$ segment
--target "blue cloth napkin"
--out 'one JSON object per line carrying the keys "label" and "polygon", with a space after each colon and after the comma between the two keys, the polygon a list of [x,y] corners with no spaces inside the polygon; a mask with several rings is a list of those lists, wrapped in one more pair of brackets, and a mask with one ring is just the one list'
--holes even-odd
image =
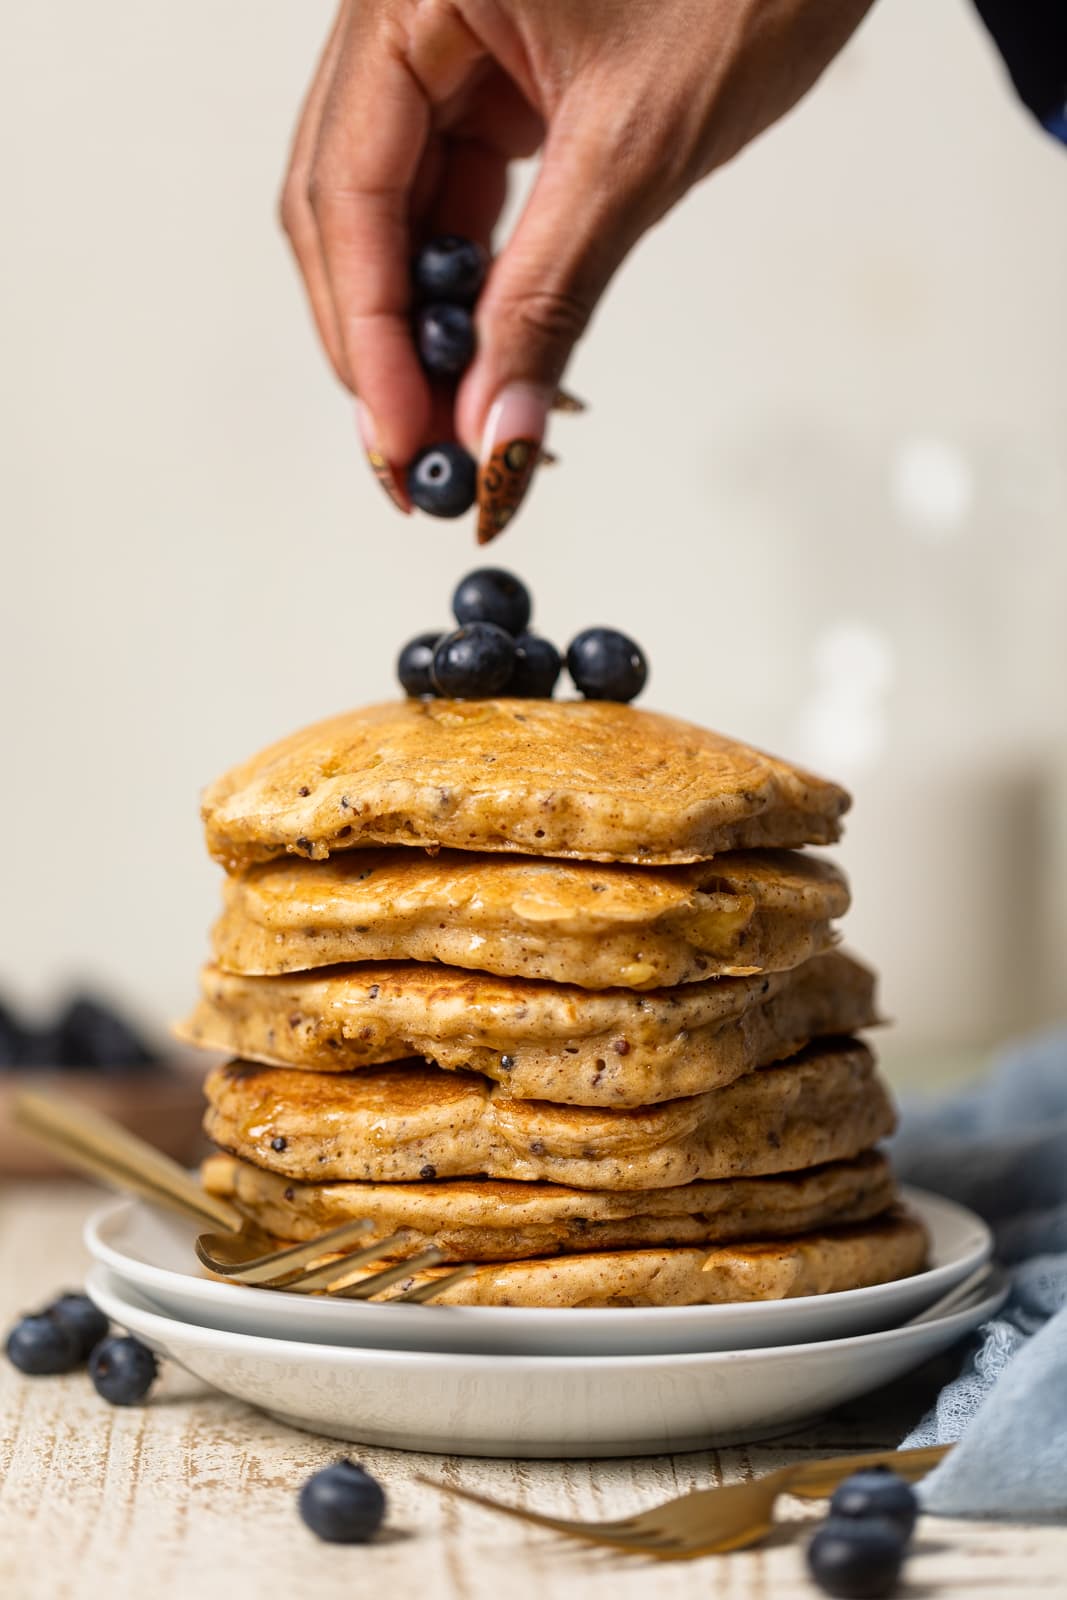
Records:
{"label": "blue cloth napkin", "polygon": [[1003,1311],[982,1326],[964,1350],[960,1374],[947,1385],[903,1447],[960,1441],[954,1451],[922,1484],[923,1508],[936,1514],[1016,1518],[1067,1514],[1067,1030],[1028,1039],[1000,1057],[987,1081],[943,1103],[906,1105],[892,1152],[902,1178],[948,1196],[977,1211],[994,1229],[996,1257],[1012,1272],[1012,1290]]}

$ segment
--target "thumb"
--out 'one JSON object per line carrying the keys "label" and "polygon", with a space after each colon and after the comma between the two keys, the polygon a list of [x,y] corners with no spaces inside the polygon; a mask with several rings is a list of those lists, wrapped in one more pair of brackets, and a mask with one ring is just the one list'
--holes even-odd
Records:
{"label": "thumb", "polygon": [[606,130],[556,120],[536,182],[510,240],[492,267],[477,313],[478,351],[457,396],[457,434],[478,461],[478,543],[487,543],[509,523],[529,487],[556,388],[570,355],[611,276],[646,225],[646,186],[634,175],[634,159],[619,161],[618,141]]}

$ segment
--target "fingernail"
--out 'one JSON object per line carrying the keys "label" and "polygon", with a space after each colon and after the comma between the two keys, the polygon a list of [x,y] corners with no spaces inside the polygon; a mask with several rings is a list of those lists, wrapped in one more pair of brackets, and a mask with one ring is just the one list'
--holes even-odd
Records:
{"label": "fingernail", "polygon": [[577,414],[585,412],[588,408],[587,403],[579,397],[559,387],[555,392],[552,403],[552,409],[558,412]]}
{"label": "fingernail", "polygon": [[505,386],[490,408],[482,437],[477,492],[479,514],[477,536],[479,544],[486,544],[496,537],[512,519],[526,493],[537,462],[552,397],[552,390],[537,385],[518,383]]}
{"label": "fingernail", "polygon": [[396,508],[405,514],[410,514],[411,506],[400,479],[378,446],[376,429],[369,408],[360,400],[357,404],[357,415],[358,425],[366,456],[376,478]]}

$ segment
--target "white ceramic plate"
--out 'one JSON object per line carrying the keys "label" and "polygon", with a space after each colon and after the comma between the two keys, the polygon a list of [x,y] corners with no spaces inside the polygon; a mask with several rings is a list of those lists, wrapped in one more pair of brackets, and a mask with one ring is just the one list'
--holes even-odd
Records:
{"label": "white ceramic plate", "polygon": [[361,1348],[258,1337],[204,1327],[161,1315],[101,1265],[90,1271],[87,1290],[108,1316],[203,1381],[298,1428],[366,1444],[442,1453],[527,1458],[585,1457],[661,1453],[719,1446],[789,1432],[830,1408],[879,1387],[947,1348],[995,1312],[1007,1295],[1001,1275],[980,1303],[929,1323],[814,1344],[714,1353],[597,1357],[453,1354]]}
{"label": "white ceramic plate", "polygon": [[926,1224],[931,1234],[931,1268],[912,1277],[863,1289],[770,1302],[671,1308],[538,1309],[369,1304],[223,1284],[202,1274],[192,1249],[197,1226],[134,1199],[112,1203],[90,1218],[85,1237],[91,1254],[152,1308],[167,1315],[237,1333],[315,1342],[399,1349],[551,1355],[640,1354],[743,1349],[836,1338],[893,1327],[918,1313],[990,1256],[990,1233],[979,1217],[950,1201],[913,1189],[904,1196]]}

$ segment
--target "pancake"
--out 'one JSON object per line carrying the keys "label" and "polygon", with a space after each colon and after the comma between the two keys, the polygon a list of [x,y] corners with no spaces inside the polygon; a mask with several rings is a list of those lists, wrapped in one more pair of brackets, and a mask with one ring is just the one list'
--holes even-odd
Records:
{"label": "pancake", "polygon": [[[628,1250],[492,1264],[443,1292],[436,1304],[511,1306],[547,1308],[584,1307],[670,1306],[772,1300],[842,1291],[895,1280],[923,1269],[928,1243],[922,1223],[905,1212],[897,1210],[878,1220],[783,1240],[743,1241],[708,1250],[691,1248]],[[441,1267],[418,1273],[383,1291],[382,1300],[452,1269]],[[356,1282],[369,1275],[370,1269],[355,1270],[347,1281]]]}
{"label": "pancake", "polygon": [[829,843],[836,839],[849,798],[843,789],[744,744],[668,716],[608,702],[498,699],[479,701],[394,701],[345,713],[285,738],[222,777],[204,793],[202,810],[210,852],[229,869],[291,853],[324,860],[333,851],[374,844],[454,848],[649,864],[687,863],[733,849]]}
{"label": "pancake", "polygon": [[682,867],[655,869],[447,851],[431,856],[417,850],[368,848],[316,862],[293,858],[260,864],[225,881],[224,912],[212,936],[216,961],[224,971],[248,975],[288,973],[341,963],[389,960],[435,961],[480,971],[568,983],[596,990],[619,985],[641,990],[707,978],[793,968],[832,943],[831,920],[844,914],[849,902],[846,880],[833,865],[790,851],[741,852]]}
{"label": "pancake", "polygon": [[843,952],[830,952],[789,973],[716,980],[638,996],[619,989],[600,993],[419,965],[373,965],[291,977],[241,978],[207,968],[202,977],[203,999],[179,1033],[188,1042],[265,1064],[344,1073],[417,1055],[447,1070],[475,1070],[500,1083],[516,1098],[608,1107],[636,1107],[723,1087],[751,1069],[790,1056],[815,1037],[853,1032],[876,1021],[873,973]]}
{"label": "pancake", "polygon": [[787,1236],[874,1217],[892,1206],[897,1194],[887,1159],[873,1150],[855,1159],[788,1175],[732,1179],[643,1192],[591,1192],[549,1184],[456,1179],[412,1184],[298,1183],[220,1153],[206,1159],[201,1173],[206,1190],[237,1203],[242,1211],[273,1236],[286,1241],[304,1241],[358,1217],[371,1218],[375,1227],[367,1242],[408,1229],[407,1254],[435,1243],[448,1261],[511,1260],[561,1253],[587,1252],[651,1246],[706,1245],[717,1242]]}
{"label": "pancake", "polygon": [[236,1062],[215,1068],[207,1077],[205,1130],[212,1141],[230,1153],[286,1177],[323,1181],[398,1182],[477,1176],[520,1181],[545,1180],[578,1188],[621,1190],[665,1188],[696,1181],[794,1171],[831,1161],[852,1159],[893,1130],[896,1117],[867,1047],[846,1039],[807,1050],[790,1062],[754,1071],[726,1088],[635,1110],[605,1110],[515,1099],[481,1076],[408,1063],[345,1074],[325,1074]]}

